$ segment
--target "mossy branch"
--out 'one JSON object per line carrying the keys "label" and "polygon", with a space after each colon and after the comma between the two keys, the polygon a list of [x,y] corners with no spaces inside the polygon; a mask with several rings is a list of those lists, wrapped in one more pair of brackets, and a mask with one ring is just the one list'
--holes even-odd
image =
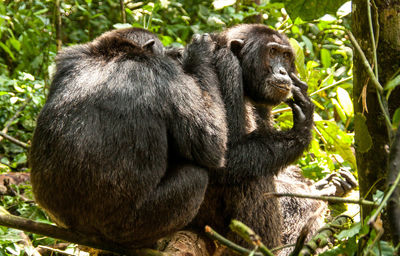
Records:
{"label": "mossy branch", "polygon": [[[221,244],[234,251],[244,255],[249,255],[252,251],[238,245],[224,237],[208,226],[206,226],[205,229],[206,234],[213,240],[215,240],[219,242]],[[254,256],[263,256],[261,255],[263,254],[255,252],[257,253],[254,253]]]}

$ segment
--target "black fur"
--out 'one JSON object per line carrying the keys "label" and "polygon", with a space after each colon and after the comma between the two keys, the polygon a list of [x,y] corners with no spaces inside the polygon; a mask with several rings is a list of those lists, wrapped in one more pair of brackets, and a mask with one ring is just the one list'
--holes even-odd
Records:
{"label": "black fur", "polygon": [[38,118],[31,149],[30,160],[32,169],[31,180],[36,201],[51,215],[58,224],[82,233],[100,236],[106,240],[132,247],[149,245],[159,238],[185,227],[196,215],[204,196],[208,181],[207,168],[223,167],[227,138],[227,132],[225,112],[219,91],[217,78],[212,65],[212,44],[208,35],[195,38],[182,57],[182,66],[166,52],[156,36],[145,30],[132,28],[107,32],[90,43],[66,48],[57,57],[57,70],[45,105]]}
{"label": "black fur", "polygon": [[[286,37],[263,25],[241,25],[226,30],[221,33],[212,35],[213,40],[217,42],[217,49],[215,55],[215,64],[221,85],[221,92],[226,109],[228,126],[228,149],[226,157],[226,168],[211,171],[210,182],[206,196],[194,225],[202,226],[207,224],[228,235],[229,238],[242,244],[247,244],[228,231],[228,225],[231,219],[238,219],[253,228],[262,238],[269,248],[280,245],[282,225],[280,204],[277,198],[265,198],[264,193],[276,191],[274,178],[281,170],[301,156],[311,139],[311,130],[313,122],[313,106],[307,95],[305,85],[295,78],[295,69],[292,49]],[[270,122],[271,117],[270,108],[283,101],[288,101],[293,110],[294,120],[294,127],[287,131],[280,131],[275,129]],[[294,100],[287,100],[292,93]]]}

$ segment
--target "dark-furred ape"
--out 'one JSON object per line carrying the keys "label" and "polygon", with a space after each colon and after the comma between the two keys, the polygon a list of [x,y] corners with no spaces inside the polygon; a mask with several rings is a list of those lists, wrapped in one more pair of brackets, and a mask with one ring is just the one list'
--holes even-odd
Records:
{"label": "dark-furred ape", "polygon": [[[229,238],[242,244],[246,244],[239,238],[228,231],[228,226],[231,219],[238,219],[251,227],[258,233],[269,248],[280,245],[282,225],[280,205],[278,198],[266,198],[264,193],[276,191],[274,179],[278,172],[300,157],[310,142],[313,122],[313,106],[307,94],[307,85],[299,80],[296,75],[293,50],[285,36],[263,25],[240,25],[216,34],[211,35],[217,46],[215,53],[215,65],[219,79],[226,112],[228,127],[228,146],[225,168],[210,172],[210,181],[203,204],[197,217],[193,224],[200,226],[207,224],[228,235]],[[292,107],[294,125],[290,130],[282,131],[275,129],[271,122],[271,107],[285,101]]]}
{"label": "dark-furred ape", "polygon": [[51,85],[47,101],[38,118],[30,152],[31,178],[35,199],[59,225],[81,233],[98,236],[107,241],[131,247],[151,245],[156,239],[185,227],[196,215],[204,196],[208,182],[207,168],[223,167],[227,140],[227,127],[224,108],[212,62],[214,48],[209,35],[197,36],[186,50],[180,63],[167,54],[157,36],[145,30],[132,28],[108,32],[89,43],[66,48],[57,57],[57,70]]}

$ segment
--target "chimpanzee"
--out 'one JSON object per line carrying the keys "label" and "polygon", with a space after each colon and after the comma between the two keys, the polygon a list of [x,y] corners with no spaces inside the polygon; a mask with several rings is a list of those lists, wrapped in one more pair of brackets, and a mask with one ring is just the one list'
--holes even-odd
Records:
{"label": "chimpanzee", "polygon": [[160,40],[153,34],[143,29],[131,28],[108,32],[89,43],[66,48],[56,57],[57,70],[51,85],[47,101],[38,118],[30,152],[31,178],[35,199],[59,225],[81,233],[95,235],[107,241],[130,247],[147,246],[157,239],[180,229],[188,224],[196,215],[204,196],[208,182],[207,169],[223,167],[227,140],[227,127],[224,107],[218,86],[218,81],[212,62],[213,44],[209,35],[195,37],[183,55],[181,64],[165,52]]}
{"label": "chimpanzee", "polygon": [[[247,244],[227,229],[231,219],[238,219],[248,225],[260,235],[268,247],[275,247],[280,244],[282,225],[280,205],[278,198],[266,198],[264,193],[276,191],[274,178],[281,170],[301,156],[311,139],[311,130],[313,123],[313,105],[307,95],[307,85],[299,80],[296,75],[293,50],[285,36],[263,25],[237,25],[236,26],[211,36],[217,44],[214,60],[220,83],[222,96],[225,104],[228,127],[228,147],[226,157],[226,167],[210,170],[210,181],[205,198],[198,215],[192,225],[199,226],[207,224],[224,234],[228,234],[228,238],[242,244]],[[290,130],[282,131],[275,129],[271,122],[271,107],[285,100],[293,110],[294,125]]]}

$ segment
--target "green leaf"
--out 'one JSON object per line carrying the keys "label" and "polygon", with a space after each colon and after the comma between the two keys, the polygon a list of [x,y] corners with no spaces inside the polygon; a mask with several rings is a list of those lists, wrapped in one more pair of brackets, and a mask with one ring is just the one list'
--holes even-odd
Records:
{"label": "green leaf", "polygon": [[347,0],[285,0],[285,8],[292,20],[298,17],[304,20],[311,20],[319,18],[327,14],[331,14],[335,15],[337,11]]}
{"label": "green leaf", "polygon": [[306,47],[310,53],[310,57],[313,58],[314,54],[313,45],[311,41],[307,36],[301,35],[301,37],[303,41],[304,42]]}
{"label": "green leaf", "polygon": [[344,111],[339,103],[336,99],[332,98],[331,100],[333,105],[334,105],[335,109],[341,120],[345,123],[347,119],[346,115]]}
{"label": "green leaf", "polygon": [[1,42],[0,43],[0,47],[6,52],[7,52],[12,59],[13,60],[15,61],[15,57],[14,55],[8,46]]}
{"label": "green leaf", "polygon": [[362,114],[358,113],[354,116],[355,143],[355,147],[356,146],[358,151],[362,153],[365,153],[369,151],[372,146],[372,139],[367,126],[366,123],[366,119]]}
{"label": "green leaf", "polygon": [[384,241],[379,241],[379,247],[376,245],[373,250],[375,253],[375,255],[389,256],[396,255],[393,246],[391,246],[388,242]]}
{"label": "green leaf", "polygon": [[13,37],[12,36],[9,40],[9,41],[16,51],[20,51],[21,47],[21,43],[16,39]]}
{"label": "green leaf", "polygon": [[359,223],[356,223],[349,229],[341,231],[336,237],[340,240],[346,239],[354,236],[358,234],[360,231],[362,227],[361,222],[357,222]]}
{"label": "green leaf", "polygon": [[49,11],[49,9],[48,8],[44,8],[44,9],[38,11],[33,14],[36,16],[38,16]]}
{"label": "green leaf", "polygon": [[320,52],[321,56],[321,61],[323,65],[324,68],[329,68],[331,65],[331,55],[329,50],[322,48]]}
{"label": "green leaf", "polygon": [[353,106],[351,98],[348,92],[344,89],[340,87],[337,87],[337,97],[339,102],[347,117],[352,117],[353,115]]}
{"label": "green leaf", "polygon": [[385,90],[392,90],[399,85],[400,85],[400,74],[398,75],[387,83],[384,87]]}
{"label": "green leaf", "polygon": [[342,131],[334,121],[328,121],[324,120],[322,121],[315,121],[315,124],[323,137],[327,141],[329,145],[328,150],[331,152],[339,154],[343,159],[347,161],[351,164],[353,168],[356,168],[356,160],[354,155],[351,149],[352,141],[352,137],[346,133]]}
{"label": "green leaf", "polygon": [[13,104],[14,104],[20,99],[17,97],[11,97],[10,99],[10,103]]}
{"label": "green leaf", "polygon": [[393,128],[395,128],[399,127],[400,121],[400,108],[398,108],[393,115],[392,124]]}
{"label": "green leaf", "polygon": [[299,44],[294,38],[290,38],[290,43],[294,50],[295,54],[295,64],[297,69],[299,73],[301,78],[305,78],[306,76],[306,71],[304,63],[305,57],[304,58],[304,53],[302,48]]}
{"label": "green leaf", "polygon": [[322,110],[325,110],[325,107],[317,101],[313,99],[311,99],[311,100],[315,106],[316,106]]}

